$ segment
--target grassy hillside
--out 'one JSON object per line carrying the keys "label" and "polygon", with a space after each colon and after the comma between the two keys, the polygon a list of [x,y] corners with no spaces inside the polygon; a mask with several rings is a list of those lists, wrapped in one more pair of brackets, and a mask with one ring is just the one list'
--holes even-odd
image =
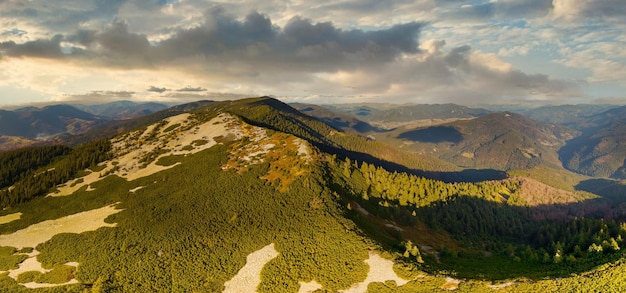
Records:
{"label": "grassy hillside", "polygon": [[212,115],[221,111],[232,113],[241,117],[247,122],[251,124],[291,134],[306,140],[324,152],[336,155],[342,158],[348,156],[354,159],[371,162],[384,166],[388,169],[414,173],[432,172],[436,173],[461,171],[458,167],[440,160],[428,156],[402,151],[391,145],[369,139],[362,136],[341,132],[321,121],[305,114],[275,99],[266,97],[224,102],[217,102],[195,112],[201,115]]}
{"label": "grassy hillside", "polygon": [[[296,292],[306,284],[319,284],[319,288],[333,292],[349,288],[365,280],[372,268],[366,263],[376,254],[394,260],[393,271],[407,280],[370,283],[368,292],[427,292],[457,287],[461,291],[488,291],[493,282],[506,284],[505,291],[612,290],[610,279],[623,282],[623,248],[626,244],[624,199],[618,195],[575,193],[576,188],[609,185],[586,178],[570,179],[574,189],[561,190],[523,176],[479,182],[448,182],[420,176],[420,160],[403,162],[406,155],[389,146],[336,130],[273,99],[257,98],[227,102],[217,102],[117,135],[105,144],[107,156],[92,161],[49,196],[40,196],[0,211],[0,271],[0,291],[12,292],[29,291],[23,286],[30,282],[52,284],[78,283],[36,290],[44,292],[222,292],[247,264],[248,257],[271,246],[277,253],[260,266],[258,292]],[[22,235],[42,235],[24,231],[44,226],[53,231],[64,231],[64,225],[79,213],[115,209],[98,229],[61,233],[38,242]],[[75,150],[58,149],[59,154],[37,160],[32,170],[61,169],[60,161]],[[15,273],[19,263],[41,261],[44,272],[33,270]],[[445,175],[444,171],[423,174]]]}

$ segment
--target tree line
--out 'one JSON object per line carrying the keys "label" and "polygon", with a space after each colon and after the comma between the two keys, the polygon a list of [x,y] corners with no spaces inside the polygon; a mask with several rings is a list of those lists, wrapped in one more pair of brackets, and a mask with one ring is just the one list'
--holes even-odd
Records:
{"label": "tree line", "polygon": [[37,196],[43,195],[55,186],[76,177],[78,173],[89,167],[94,167],[99,163],[107,160],[110,156],[111,144],[108,139],[102,139],[72,148],[64,146],[54,146],[31,148],[4,153],[0,153],[0,162],[2,162],[3,188],[0,192],[0,207],[4,208],[27,201]]}

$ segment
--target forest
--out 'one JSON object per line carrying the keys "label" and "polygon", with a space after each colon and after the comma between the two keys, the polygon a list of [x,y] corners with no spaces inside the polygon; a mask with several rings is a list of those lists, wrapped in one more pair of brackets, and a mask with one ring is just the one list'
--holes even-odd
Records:
{"label": "forest", "polygon": [[[303,163],[292,149],[273,150],[278,156],[268,156],[267,161],[238,168],[224,169],[229,160],[237,160],[249,140],[235,141],[224,139],[218,145],[193,155],[163,157],[157,162],[174,168],[132,181],[110,175],[66,197],[43,197],[57,185],[80,176],[86,168],[97,169],[98,163],[112,158],[110,141],[101,140],[74,147],[55,146],[31,148],[0,154],[3,176],[0,216],[19,212],[23,213],[19,220],[0,225],[0,234],[12,233],[33,224],[115,204],[122,210],[105,220],[117,225],[79,234],[61,233],[44,243],[18,251],[11,247],[0,247],[0,265],[5,269],[13,268],[24,259],[24,253],[37,249],[41,253],[37,258],[50,273],[22,273],[17,280],[61,283],[74,276],[81,284],[38,290],[44,292],[136,292],[157,291],[180,292],[219,292],[246,262],[246,256],[273,242],[280,254],[263,268],[258,292],[297,292],[301,282],[315,281],[331,292],[347,288],[365,278],[368,268],[364,261],[372,250],[396,262],[395,272],[413,281],[401,287],[391,283],[370,283],[369,292],[430,292],[441,289],[447,276],[463,279],[459,292],[491,291],[488,285],[511,281],[511,291],[610,291],[625,282],[623,252],[626,245],[626,226],[619,217],[609,218],[600,214],[581,217],[550,218],[538,217],[538,212],[550,211],[552,206],[530,206],[522,196],[522,182],[514,179],[454,181],[460,169],[414,157],[404,162],[405,153],[397,153],[394,148],[356,136],[342,133],[287,109],[279,110],[264,99],[236,102],[217,102],[206,108],[194,111],[193,120],[206,121],[220,111],[228,111],[255,125],[269,127],[271,137],[289,140],[295,135],[312,143],[315,160]],[[0,275],[0,292],[27,291],[7,275]],[[180,126],[162,124],[167,134],[176,134]],[[69,262],[79,262],[78,269],[63,265]],[[619,194],[610,197],[619,206]]]}
{"label": "forest", "polygon": [[[380,218],[389,220],[401,227],[410,227],[420,223],[426,224],[430,229],[450,234],[458,244],[439,247],[439,255],[451,261],[433,267],[452,269],[462,271],[463,265],[457,258],[479,261],[485,257],[476,257],[485,251],[490,255],[494,254],[503,255],[514,263],[523,262],[529,264],[525,273],[536,277],[561,276],[582,272],[601,264],[619,259],[623,256],[621,248],[626,245],[626,225],[618,221],[600,218],[583,218],[547,220],[537,218],[534,212],[516,194],[519,187],[515,181],[509,180],[474,183],[449,183],[402,173],[391,172],[364,162],[334,159],[330,161],[336,191]],[[370,234],[400,251],[407,240],[401,233],[389,233],[396,238],[394,244],[380,234]],[[364,224],[363,216],[355,213],[356,222]],[[466,276],[477,277],[476,271],[466,270]],[[482,273],[482,277],[490,277]]]}
{"label": "forest", "polygon": [[[18,206],[24,214],[21,220],[0,226],[0,232],[5,234],[39,221],[122,201],[118,207],[124,210],[110,217],[109,221],[117,223],[117,227],[78,234],[60,234],[35,248],[41,252],[38,258],[48,269],[74,260],[81,264],[75,275],[83,284],[66,286],[77,292],[86,288],[97,288],[103,292],[136,292],[157,291],[180,292],[193,290],[203,292],[221,292],[224,283],[235,275],[250,253],[272,242],[281,254],[264,268],[259,292],[295,292],[299,286],[297,280],[315,280],[332,291],[348,287],[364,278],[367,272],[366,259],[370,248],[376,247],[375,243],[360,235],[355,224],[342,216],[342,207],[324,183],[324,177],[319,168],[308,176],[296,178],[286,193],[278,191],[278,185],[258,178],[270,168],[268,163],[252,166],[245,172],[225,171],[220,168],[228,158],[229,146],[219,145],[190,157],[179,157],[183,165],[130,183],[114,175],[93,184],[94,191],[81,190],[69,197],[39,197]],[[16,287],[1,276],[0,289],[12,291]],[[127,191],[137,186],[147,186],[132,195]],[[42,209],[43,206],[54,207],[63,205],[64,209]]]}
{"label": "forest", "polygon": [[58,184],[64,183],[70,179],[75,178],[77,174],[89,167],[95,167],[99,163],[109,158],[111,145],[108,139],[102,139],[72,148],[64,146],[55,146],[35,147],[0,153],[0,164],[4,167],[0,170],[2,174],[0,188],[0,207],[4,208],[27,201],[37,196],[45,195],[53,187]]}

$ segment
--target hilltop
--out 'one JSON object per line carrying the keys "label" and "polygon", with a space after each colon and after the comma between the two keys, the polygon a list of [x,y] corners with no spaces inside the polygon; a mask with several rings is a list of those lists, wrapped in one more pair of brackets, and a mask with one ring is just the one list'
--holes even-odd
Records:
{"label": "hilltop", "polygon": [[[39,291],[98,292],[102,291],[299,292],[317,289],[348,292],[429,291],[451,288],[469,291],[486,291],[506,280],[507,290],[580,290],[594,286],[610,291],[616,283],[610,279],[623,271],[621,250],[626,234],[618,222],[624,218],[623,199],[579,191],[573,185],[560,190],[520,174],[507,178],[474,182],[460,181],[462,169],[427,156],[418,156],[382,142],[338,130],[275,99],[264,97],[233,101],[196,103],[157,113],[110,128],[111,137],[76,146],[46,146],[0,153],[0,162],[14,162],[0,188],[4,210],[0,211],[0,251],[2,259],[0,289],[13,292],[30,291],[25,287],[50,286]],[[554,126],[540,124],[546,127],[522,137],[554,143],[562,143]],[[483,116],[487,124],[500,119],[518,128],[531,122],[508,113]],[[594,282],[571,274],[595,274]]]}

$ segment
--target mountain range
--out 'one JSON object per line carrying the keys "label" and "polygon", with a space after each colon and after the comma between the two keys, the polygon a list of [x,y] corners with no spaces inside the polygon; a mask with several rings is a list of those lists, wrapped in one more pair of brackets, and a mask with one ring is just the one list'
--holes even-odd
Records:
{"label": "mountain range", "polygon": [[[501,290],[520,292],[543,291],[589,291],[618,292],[626,286],[622,248],[626,245],[624,185],[615,171],[605,176],[585,171],[590,146],[607,162],[620,159],[622,115],[619,107],[580,118],[566,126],[535,120],[513,112],[490,112],[452,105],[435,105],[430,115],[403,111],[391,116],[393,105],[289,105],[268,96],[231,101],[202,101],[168,108],[136,118],[108,119],[67,106],[49,107],[65,116],[54,121],[55,113],[44,116],[64,134],[48,144],[0,152],[0,206],[0,291],[7,292],[284,292],[429,292],[453,289],[474,292]],[[79,132],[69,133],[66,118],[95,122]],[[372,118],[401,123],[392,128],[369,124]],[[34,134],[41,123],[22,125]],[[40,109],[18,110],[34,117]],[[428,125],[406,124],[419,120],[431,120]]]}
{"label": "mountain range", "polygon": [[0,110],[0,150],[9,150],[29,146],[46,144],[46,141],[54,141],[60,137],[70,135],[79,135],[91,131],[99,126],[116,121],[138,118],[156,112],[167,109],[167,105],[156,103],[137,103],[129,101],[119,101],[103,104],[63,104],[47,106],[41,108],[33,107],[20,108],[13,110]]}

